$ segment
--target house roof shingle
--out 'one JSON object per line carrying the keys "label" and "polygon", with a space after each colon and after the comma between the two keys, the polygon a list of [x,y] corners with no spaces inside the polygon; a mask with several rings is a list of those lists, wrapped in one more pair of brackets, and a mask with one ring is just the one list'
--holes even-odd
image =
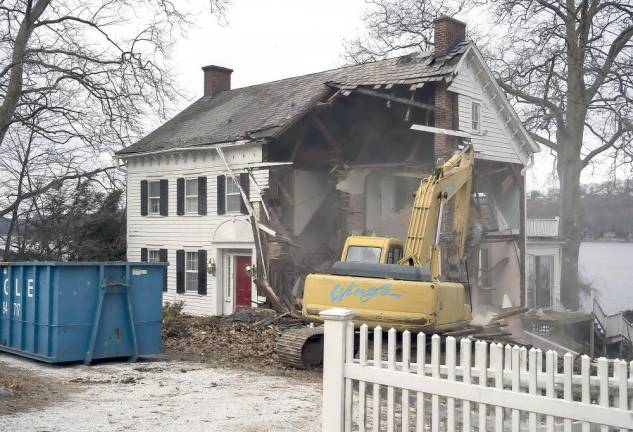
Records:
{"label": "house roof shingle", "polygon": [[409,55],[321,72],[225,91],[213,97],[202,97],[151,133],[132,145],[117,152],[120,156],[225,142],[230,142],[244,139],[273,138],[292,120],[304,113],[333,90],[327,84],[332,83],[343,89],[349,89],[362,85],[378,85],[417,84],[429,81],[450,80],[461,57],[471,45],[470,41],[458,45],[445,56],[437,58],[430,52]]}

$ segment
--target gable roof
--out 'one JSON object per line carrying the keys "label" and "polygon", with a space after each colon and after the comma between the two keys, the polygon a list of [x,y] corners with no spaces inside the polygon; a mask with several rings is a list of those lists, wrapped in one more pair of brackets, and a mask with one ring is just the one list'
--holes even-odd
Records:
{"label": "gable roof", "polygon": [[431,81],[450,80],[461,57],[471,45],[470,41],[459,44],[443,57],[436,57],[430,52],[413,54],[265,83],[226,91],[212,97],[202,97],[151,133],[132,145],[117,152],[119,156],[243,140],[275,138],[295,119],[334,91],[328,84],[334,83],[343,88],[352,88],[363,85],[380,85],[417,84]]}
{"label": "gable roof", "polygon": [[319,102],[324,100],[336,91],[335,87],[345,92],[360,86],[375,86],[410,85],[414,88],[427,82],[452,81],[467,55],[480,61],[494,90],[498,92],[509,111],[513,121],[531,152],[538,151],[538,147],[525,129],[497,84],[474,43],[467,41],[458,44],[444,56],[437,57],[431,52],[422,52],[300,76],[225,91],[212,97],[201,97],[174,117],[140,140],[116,153],[120,157],[184,149],[240,141],[266,141],[274,139],[283,133],[287,128]]}

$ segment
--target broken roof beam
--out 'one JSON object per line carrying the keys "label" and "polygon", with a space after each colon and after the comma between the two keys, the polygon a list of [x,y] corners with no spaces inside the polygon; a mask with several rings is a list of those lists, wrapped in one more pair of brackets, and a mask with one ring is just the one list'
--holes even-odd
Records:
{"label": "broken roof beam", "polygon": [[435,106],[431,104],[424,103],[413,100],[395,96],[387,94],[374,90],[359,87],[353,90],[354,92],[378,98],[384,99],[388,101],[430,111],[435,111]]}
{"label": "broken roof beam", "polygon": [[340,94],[347,95],[354,92],[378,98],[397,103],[430,111],[435,111],[435,107],[434,105],[388,94],[376,90],[374,89],[380,88],[384,85],[386,90],[393,87],[393,84],[373,85],[374,90],[366,88],[358,86],[354,86],[329,82],[327,85],[339,89]]}

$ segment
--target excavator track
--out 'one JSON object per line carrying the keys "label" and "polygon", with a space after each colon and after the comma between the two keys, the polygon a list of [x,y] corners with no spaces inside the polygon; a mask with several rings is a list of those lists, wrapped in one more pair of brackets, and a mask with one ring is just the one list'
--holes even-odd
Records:
{"label": "excavator track", "polygon": [[290,329],[283,332],[276,345],[276,351],[280,361],[285,364],[300,369],[307,369],[321,365],[323,361],[323,343],[324,329],[322,325],[318,327]]}

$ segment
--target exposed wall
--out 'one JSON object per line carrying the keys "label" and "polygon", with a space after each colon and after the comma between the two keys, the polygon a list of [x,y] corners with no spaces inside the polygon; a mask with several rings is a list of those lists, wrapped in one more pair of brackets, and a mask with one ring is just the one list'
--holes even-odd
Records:
{"label": "exposed wall", "polygon": [[376,170],[367,176],[365,197],[366,201],[365,224],[366,231],[381,236],[389,236],[404,240],[409,224],[410,211],[414,195],[420,183],[420,179],[424,174],[420,172],[420,178],[390,174],[387,170]]}
{"label": "exposed wall", "polygon": [[[164,300],[169,302],[185,300],[185,312],[202,315],[212,315],[222,310],[217,289],[221,284],[220,271],[216,276],[208,275],[207,295],[200,295],[196,292],[176,293],[176,250],[181,249],[196,251],[200,249],[206,249],[209,259],[213,257],[220,268],[221,258],[218,247],[213,241],[216,231],[221,224],[234,218],[246,220],[244,215],[217,215],[216,182],[217,175],[227,175],[225,168],[215,149],[193,151],[185,153],[166,153],[161,156],[130,158],[127,162],[127,241],[128,248],[127,259],[131,261],[140,261],[140,248],[158,249],[163,248],[168,249],[168,290],[164,295]],[[178,216],[176,206],[176,178],[207,176],[207,215],[190,215]],[[154,179],[168,179],[168,216],[140,216],[140,181]],[[237,147],[224,148],[229,163],[236,172],[244,171],[249,163],[262,161],[262,150],[260,145],[244,145]],[[234,233],[238,237],[233,239],[223,237],[222,247],[239,248],[251,252],[253,248],[251,226],[247,223]],[[268,185],[268,170],[257,170],[252,173],[260,187],[265,189]],[[251,201],[260,201],[255,187],[251,185]]]}

